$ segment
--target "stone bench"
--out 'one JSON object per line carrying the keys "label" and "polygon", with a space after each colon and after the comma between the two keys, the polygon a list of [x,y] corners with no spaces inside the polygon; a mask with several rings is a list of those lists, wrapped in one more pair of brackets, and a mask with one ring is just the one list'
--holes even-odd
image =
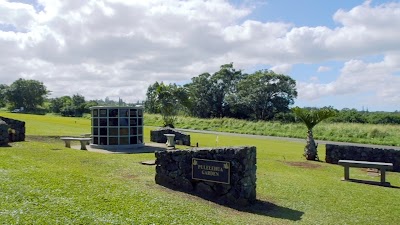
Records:
{"label": "stone bench", "polygon": [[63,140],[65,143],[65,147],[70,148],[71,148],[71,141],[80,141],[81,146],[81,150],[87,150],[86,146],[87,144],[91,139],[92,138],[85,138],[69,137],[62,137],[61,140]]}
{"label": "stone bench", "polygon": [[344,160],[340,160],[339,159],[338,164],[343,166],[344,168],[344,179],[342,180],[350,180],[349,175],[349,168],[351,167],[364,168],[375,168],[380,170],[381,176],[380,185],[386,186],[390,186],[390,183],[385,181],[386,177],[386,170],[391,169],[393,169],[393,165],[392,163],[374,162],[364,161]]}
{"label": "stone bench", "polygon": [[[92,134],[90,133],[84,133],[86,134],[81,134],[80,137],[87,138],[91,138],[92,137]],[[87,146],[88,144],[89,146],[91,139],[87,142]]]}

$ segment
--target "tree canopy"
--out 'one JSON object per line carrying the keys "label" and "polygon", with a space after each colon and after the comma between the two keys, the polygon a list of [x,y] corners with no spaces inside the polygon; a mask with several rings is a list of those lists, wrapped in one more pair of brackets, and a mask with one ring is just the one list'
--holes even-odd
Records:
{"label": "tree canopy", "polygon": [[258,71],[253,74],[248,75],[238,83],[237,92],[237,104],[241,105],[242,110],[244,108],[246,112],[249,112],[252,117],[257,120],[272,120],[277,113],[282,113],[289,112],[289,105],[293,105],[294,100],[297,96],[296,83],[291,77],[280,74],[275,74],[273,71]]}
{"label": "tree canopy", "polygon": [[336,111],[335,110],[330,108],[312,109],[303,108],[297,107],[295,107],[291,109],[295,114],[306,126],[308,130],[312,130],[317,124],[326,119],[332,117],[336,115]]}
{"label": "tree canopy", "polygon": [[43,83],[35,80],[27,80],[20,78],[14,82],[9,86],[5,92],[5,96],[8,102],[12,108],[19,108],[23,107],[27,111],[34,111],[38,106],[42,106],[44,102],[45,98],[49,92],[46,88]]}
{"label": "tree canopy", "polygon": [[55,113],[59,113],[63,116],[72,116],[76,117],[76,116],[80,117],[81,116],[85,113],[90,113],[90,107],[98,105],[98,104],[95,100],[87,101],[85,100],[84,96],[83,96],[79,94],[76,94],[71,97],[69,96],[64,96],[50,99],[50,105],[49,109],[53,112]]}
{"label": "tree canopy", "polygon": [[186,89],[175,84],[164,85],[164,83],[160,83],[156,82],[155,84],[150,86],[147,92],[148,100],[145,105],[145,107],[154,112],[159,112],[163,117],[164,122],[164,126],[174,127],[175,120],[177,115],[179,111],[184,111],[188,108],[190,103],[188,99],[188,95]]}
{"label": "tree canopy", "polygon": [[0,84],[0,107],[4,107],[5,106],[7,101],[6,100],[6,92],[8,88],[8,86],[4,84]]}
{"label": "tree canopy", "polygon": [[[188,113],[192,116],[203,118],[226,117],[260,120],[271,120],[280,113],[286,113],[290,112],[289,107],[297,96],[296,83],[291,77],[281,74],[277,74],[271,71],[266,70],[258,71],[252,74],[243,74],[241,70],[234,69],[233,64],[229,63],[221,66],[219,71],[213,74],[207,73],[203,73],[191,79],[191,83],[185,84],[182,88],[188,95],[186,107]],[[146,98],[146,111],[152,113],[159,113],[160,109],[157,103],[157,90],[161,84],[156,82],[148,87]]]}

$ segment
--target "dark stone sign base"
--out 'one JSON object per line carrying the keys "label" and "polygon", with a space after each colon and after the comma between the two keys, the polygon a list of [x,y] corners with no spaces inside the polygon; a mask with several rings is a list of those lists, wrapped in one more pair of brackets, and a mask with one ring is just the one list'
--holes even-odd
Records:
{"label": "dark stone sign base", "polygon": [[7,146],[9,141],[9,127],[7,123],[0,119],[0,146]]}
{"label": "dark stone sign base", "polygon": [[[193,194],[218,203],[226,205],[245,206],[253,204],[256,200],[256,147],[242,146],[244,147],[199,148],[195,148],[188,150],[182,150],[160,151],[156,152],[156,171],[155,182],[163,186]],[[224,173],[225,170],[219,169],[217,164],[205,164],[200,169],[207,171],[206,174],[211,173],[216,176],[222,176],[213,180],[207,180],[193,179],[193,158],[215,161],[217,163],[222,162],[222,167],[227,168],[226,162],[229,162],[229,183],[224,183],[226,180]],[[218,179],[222,179],[221,183]]]}
{"label": "dark stone sign base", "polygon": [[0,131],[0,146],[3,146],[8,145],[9,142],[16,142],[25,141],[25,122],[8,118],[0,116],[0,121],[4,122],[0,122],[1,126]]}

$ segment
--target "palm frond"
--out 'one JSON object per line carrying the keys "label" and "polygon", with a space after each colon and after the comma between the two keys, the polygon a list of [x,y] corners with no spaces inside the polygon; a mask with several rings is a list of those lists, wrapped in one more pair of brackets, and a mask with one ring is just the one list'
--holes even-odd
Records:
{"label": "palm frond", "polygon": [[291,109],[296,116],[296,117],[303,121],[306,126],[307,126],[308,130],[312,130],[317,124],[324,120],[328,118],[333,117],[337,114],[336,113],[333,109],[326,108],[318,109],[309,109],[297,107],[295,107]]}

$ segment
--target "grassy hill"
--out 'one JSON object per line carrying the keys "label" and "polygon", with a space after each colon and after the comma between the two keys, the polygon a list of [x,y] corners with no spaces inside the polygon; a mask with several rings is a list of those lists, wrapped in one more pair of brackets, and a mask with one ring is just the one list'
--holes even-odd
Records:
{"label": "grassy hill", "polygon": [[[266,121],[250,121],[228,118],[223,118],[205,119],[186,117],[181,116],[177,118],[176,127],[181,128],[216,131],[221,131],[234,133],[251,134],[285,137],[302,138],[306,139],[306,127],[301,123],[285,123]],[[328,123],[322,122],[313,129],[315,139],[322,140],[359,143],[395,146],[400,146],[400,125],[368,124],[346,123]],[[145,121],[146,125],[158,126],[162,126],[162,116],[155,114],[145,114]]]}

